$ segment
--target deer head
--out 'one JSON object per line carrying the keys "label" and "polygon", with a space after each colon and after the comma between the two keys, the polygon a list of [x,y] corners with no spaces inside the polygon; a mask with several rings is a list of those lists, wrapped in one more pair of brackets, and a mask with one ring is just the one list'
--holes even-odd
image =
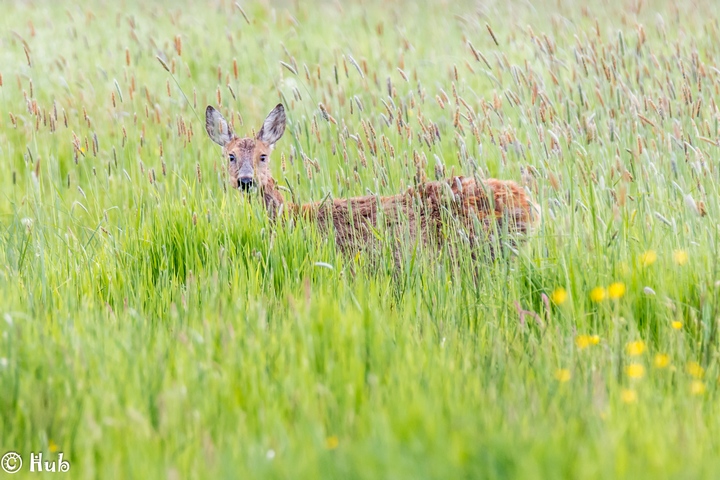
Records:
{"label": "deer head", "polygon": [[275,144],[283,135],[286,123],[286,117],[283,105],[279,103],[268,115],[255,138],[241,138],[236,135],[228,123],[220,113],[210,105],[206,110],[206,130],[210,138],[216,143],[223,147],[223,153],[228,162],[228,167],[231,186],[248,192],[254,185],[262,190],[266,186],[271,185],[273,181],[269,165],[269,156],[273,149]]}

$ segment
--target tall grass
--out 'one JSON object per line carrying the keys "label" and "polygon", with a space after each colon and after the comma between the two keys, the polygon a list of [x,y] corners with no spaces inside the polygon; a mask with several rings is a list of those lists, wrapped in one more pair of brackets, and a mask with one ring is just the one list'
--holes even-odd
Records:
{"label": "tall grass", "polygon": [[[715,478],[720,470],[718,387],[718,170],[719,20],[711,2],[607,2],[595,5],[542,1],[509,4],[460,2],[256,3],[87,2],[81,5],[20,1],[4,7],[0,40],[0,258],[0,450],[22,453],[29,477],[29,452],[64,453],[73,478],[461,478]],[[213,103],[243,133],[251,134],[278,100],[286,105],[290,123],[272,158],[274,176],[298,202],[401,191],[420,180],[457,174],[513,179],[524,184],[544,210],[542,227],[511,255],[493,262],[451,261],[449,252],[404,252],[401,269],[395,269],[392,238],[379,259],[343,256],[315,227],[302,221],[271,224],[257,199],[227,188],[224,162],[196,113]]]}

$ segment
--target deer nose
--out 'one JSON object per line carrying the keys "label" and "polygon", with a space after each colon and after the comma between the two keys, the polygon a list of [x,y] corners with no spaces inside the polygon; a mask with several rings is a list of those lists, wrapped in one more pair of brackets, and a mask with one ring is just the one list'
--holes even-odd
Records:
{"label": "deer nose", "polygon": [[238,183],[238,187],[244,191],[248,191],[253,185],[253,181],[252,177],[243,177],[241,178],[240,178]]}

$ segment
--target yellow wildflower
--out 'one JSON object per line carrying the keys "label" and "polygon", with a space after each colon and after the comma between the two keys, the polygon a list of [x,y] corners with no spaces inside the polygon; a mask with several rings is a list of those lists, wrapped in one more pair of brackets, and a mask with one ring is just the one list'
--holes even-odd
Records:
{"label": "yellow wildflower", "polygon": [[704,375],[704,369],[699,363],[692,361],[687,364],[686,368],[688,373],[692,376],[699,379],[703,377]]}
{"label": "yellow wildflower", "polygon": [[630,342],[626,344],[626,350],[629,356],[638,356],[642,354],[645,350],[645,342],[641,341],[636,341]]}
{"label": "yellow wildflower", "polygon": [[51,439],[49,442],[48,447],[49,451],[52,453],[53,453],[57,452],[59,448],[57,444]]}
{"label": "yellow wildflower", "polygon": [[691,393],[694,395],[700,395],[706,392],[706,388],[705,384],[702,381],[698,380],[694,380],[691,384]]}
{"label": "yellow wildflower", "polygon": [[688,254],[685,250],[679,249],[673,251],[673,262],[677,265],[681,266],[685,265],[688,261],[689,257],[688,258]]}
{"label": "yellow wildflower", "polygon": [[337,436],[334,435],[329,437],[326,440],[326,448],[330,450],[333,450],[337,448],[339,444],[339,440]]}
{"label": "yellow wildflower", "polygon": [[641,364],[635,363],[633,364],[629,364],[626,368],[626,374],[631,378],[635,379],[639,379],[643,377],[645,373],[645,367]]}
{"label": "yellow wildflower", "polygon": [[590,293],[590,297],[593,302],[598,303],[602,301],[606,298],[607,294],[605,289],[602,287],[596,287],[592,289]]}
{"label": "yellow wildflower", "polygon": [[662,354],[658,353],[660,354],[656,354],[654,360],[654,364],[656,368],[665,368],[669,365],[670,361],[670,356],[666,354]]}
{"label": "yellow wildflower", "polygon": [[677,330],[681,329],[683,325],[682,322],[678,321],[673,321],[671,324],[672,328]]}
{"label": "yellow wildflower", "polygon": [[655,263],[657,259],[657,253],[653,250],[648,250],[640,255],[639,258],[640,265],[643,267],[647,267]]}
{"label": "yellow wildflower", "polygon": [[582,350],[590,346],[599,344],[600,338],[598,335],[589,335],[583,334],[579,335],[575,338],[575,342],[578,348]]}
{"label": "yellow wildflower", "polygon": [[555,377],[559,382],[564,383],[570,380],[571,376],[570,370],[566,369],[557,369],[555,373]]}
{"label": "yellow wildflower", "polygon": [[568,295],[566,290],[562,287],[558,287],[552,292],[551,297],[552,302],[557,305],[560,305],[566,301]]}
{"label": "yellow wildflower", "polygon": [[631,389],[623,389],[621,392],[621,400],[625,403],[631,404],[632,403],[636,403],[638,399],[638,397],[636,391]]}
{"label": "yellow wildflower", "polygon": [[625,284],[621,282],[613,282],[608,288],[608,294],[609,298],[614,299],[618,299],[624,296],[626,289]]}

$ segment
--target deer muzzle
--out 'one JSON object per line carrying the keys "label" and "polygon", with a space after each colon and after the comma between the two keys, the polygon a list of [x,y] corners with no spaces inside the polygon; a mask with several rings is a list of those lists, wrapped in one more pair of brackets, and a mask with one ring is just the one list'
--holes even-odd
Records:
{"label": "deer muzzle", "polygon": [[254,183],[253,178],[251,177],[240,177],[238,180],[238,188],[244,191],[248,191],[253,187]]}

